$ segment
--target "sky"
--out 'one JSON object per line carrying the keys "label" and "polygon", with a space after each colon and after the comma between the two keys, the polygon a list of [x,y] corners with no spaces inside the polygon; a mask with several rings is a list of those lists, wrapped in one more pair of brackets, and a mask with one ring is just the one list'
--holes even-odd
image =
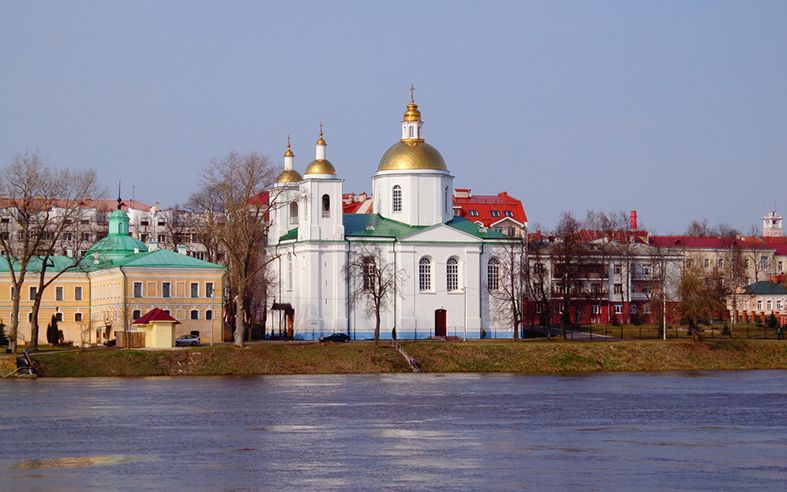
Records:
{"label": "sky", "polygon": [[542,1],[285,2],[205,1],[0,1],[0,164],[7,165],[17,154],[36,150],[52,167],[94,168],[109,190],[122,180],[124,197],[166,206],[184,202],[198,188],[202,169],[231,151],[265,153],[279,166],[290,134],[299,171],[312,159],[320,121],[324,122],[328,156],[344,183],[344,191],[368,191],[381,156],[398,138],[411,83],[423,116],[425,139],[442,153],[458,187],[471,187],[475,195],[505,192],[522,199],[531,225],[553,228],[563,210],[583,218],[587,210],[637,210],[641,223],[656,233],[681,233],[693,218],[747,229],[772,208],[787,216],[787,2],[781,1]]}

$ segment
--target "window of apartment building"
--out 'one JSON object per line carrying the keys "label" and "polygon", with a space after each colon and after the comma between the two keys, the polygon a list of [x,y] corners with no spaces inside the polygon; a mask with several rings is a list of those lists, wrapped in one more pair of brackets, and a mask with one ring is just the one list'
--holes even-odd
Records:
{"label": "window of apartment building", "polygon": [[147,233],[144,233],[140,234],[140,241],[144,243],[147,243],[149,239],[149,234]]}
{"label": "window of apartment building", "polygon": [[650,314],[651,312],[651,308],[649,304],[645,304],[643,307],[643,313],[646,314]]}
{"label": "window of apartment building", "polygon": [[35,300],[37,292],[37,287],[29,287],[29,300]]}
{"label": "window of apartment building", "polygon": [[687,268],[691,268],[693,265],[693,260],[691,259],[686,259],[685,264]]}
{"label": "window of apartment building", "polygon": [[643,266],[642,264],[642,269],[643,275],[647,276],[651,275],[651,265],[649,264],[644,264]]}
{"label": "window of apartment building", "polygon": [[591,314],[596,315],[600,314],[600,305],[594,304],[591,308]]}
{"label": "window of apartment building", "polygon": [[32,322],[32,312],[29,312],[28,315],[28,322]]}
{"label": "window of apartment building", "polygon": [[782,272],[783,270],[783,261],[778,261],[777,266],[777,271]]}
{"label": "window of apartment building", "polygon": [[622,272],[622,268],[620,264],[615,264],[614,266],[614,270],[613,270],[615,275],[620,275]]}
{"label": "window of apartment building", "polygon": [[63,301],[64,297],[64,287],[61,286],[57,286],[55,290],[55,295],[56,301]]}
{"label": "window of apartment building", "polygon": [[80,240],[83,241],[90,241],[92,236],[90,233],[86,233],[84,232],[80,234]]}
{"label": "window of apartment building", "polygon": [[206,297],[211,298],[214,296],[214,283],[212,282],[206,282],[205,287],[205,293]]}
{"label": "window of apartment building", "polygon": [[149,221],[145,219],[143,220],[141,220],[140,223],[141,226],[149,226]]}
{"label": "window of apartment building", "polygon": [[601,292],[601,285],[599,284],[595,284],[595,283],[591,285],[591,292],[594,294],[600,294]]}
{"label": "window of apartment building", "polygon": [[494,217],[499,217],[500,215],[499,211],[495,210],[492,210],[491,212],[491,216]]}
{"label": "window of apartment building", "polygon": [[132,320],[136,320],[140,318],[141,316],[141,311],[139,310],[133,310],[132,313]]}
{"label": "window of apartment building", "polygon": [[615,285],[614,283],[613,290],[614,294],[621,294],[622,292],[622,284],[618,283],[616,283]]}
{"label": "window of apartment building", "polygon": [[166,235],[164,234],[161,234],[157,235],[157,242],[160,243],[165,243],[166,241]]}
{"label": "window of apartment building", "polygon": [[162,297],[167,298],[171,297],[171,283],[169,282],[162,282]]}
{"label": "window of apartment building", "polygon": [[762,300],[757,300],[757,310],[762,310],[762,306],[763,306]]}
{"label": "window of apartment building", "polygon": [[771,310],[772,308],[772,302],[771,300],[767,300],[766,304],[766,308],[767,310]]}
{"label": "window of apartment building", "polygon": [[512,211],[508,210],[507,210],[503,212],[506,217],[513,217],[513,215]]}
{"label": "window of apartment building", "polygon": [[783,303],[782,300],[777,300],[776,303],[776,309],[780,311],[781,311],[783,307]]}
{"label": "window of apartment building", "polygon": [[213,319],[213,311],[211,310],[206,310],[205,315],[205,319],[209,321]]}
{"label": "window of apartment building", "polygon": [[83,296],[83,288],[80,286],[76,286],[74,289],[74,300],[81,301]]}
{"label": "window of apartment building", "polygon": [[80,224],[83,225],[89,225],[90,223],[91,222],[87,219],[82,219],[81,221],[80,219]]}
{"label": "window of apartment building", "polygon": [[62,240],[65,241],[69,242],[73,240],[73,234],[70,232],[64,232],[62,235]]}
{"label": "window of apartment building", "polygon": [[190,319],[193,320],[199,320],[199,311],[197,310],[191,310],[190,313]]}
{"label": "window of apartment building", "polygon": [[643,285],[641,288],[641,292],[645,294],[650,294],[651,290],[651,286],[649,285]]}
{"label": "window of apartment building", "polygon": [[623,307],[622,304],[615,304],[614,307],[614,313],[617,314],[622,314]]}
{"label": "window of apartment building", "polygon": [[192,298],[198,298],[199,296],[199,283],[193,281],[190,285],[190,294]]}
{"label": "window of apartment building", "polygon": [[158,226],[164,226],[166,225],[166,221],[163,219],[159,219],[157,223]]}
{"label": "window of apartment building", "polygon": [[468,210],[468,215],[472,217],[477,217],[479,216],[479,212],[476,210],[470,209],[472,210]]}
{"label": "window of apartment building", "polygon": [[750,268],[750,261],[749,259],[745,259],[744,264],[746,269]]}
{"label": "window of apartment building", "polygon": [[705,268],[709,268],[710,264],[710,260],[709,258],[705,258],[703,263]]}
{"label": "window of apartment building", "polygon": [[724,260],[723,258],[719,258],[717,262],[718,269],[719,268],[723,268],[724,266]]}
{"label": "window of apartment building", "polygon": [[141,282],[134,282],[133,287],[133,295],[135,298],[139,298],[143,297],[143,283]]}
{"label": "window of apartment building", "polygon": [[750,285],[751,284],[751,280],[750,277],[746,277],[745,279],[745,283],[746,285]]}
{"label": "window of apartment building", "polygon": [[61,312],[56,312],[55,315],[55,317],[58,322],[62,322],[63,320],[63,313]]}
{"label": "window of apartment building", "polygon": [[764,256],[763,255],[760,259],[760,267],[763,269],[767,269],[769,264],[769,262],[768,257]]}
{"label": "window of apartment building", "polygon": [[535,310],[537,314],[541,314],[542,312],[542,305],[539,303],[536,304],[536,308]]}
{"label": "window of apartment building", "polygon": [[630,307],[630,313],[632,314],[636,314],[637,312],[637,306],[635,304],[631,304]]}
{"label": "window of apartment building", "polygon": [[0,219],[0,223],[5,224],[11,223],[10,222],[10,218],[8,217],[3,217]]}
{"label": "window of apartment building", "polygon": [[82,315],[83,316],[81,312],[78,312],[74,314],[74,321],[77,322],[81,322],[83,319]]}

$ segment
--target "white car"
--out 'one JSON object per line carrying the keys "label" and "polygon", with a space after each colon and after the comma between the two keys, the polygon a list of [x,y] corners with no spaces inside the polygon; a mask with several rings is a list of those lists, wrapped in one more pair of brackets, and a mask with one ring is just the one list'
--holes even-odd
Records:
{"label": "white car", "polygon": [[175,346],[195,346],[200,345],[200,339],[199,335],[194,335],[188,334],[190,335],[183,335],[179,337],[175,341]]}

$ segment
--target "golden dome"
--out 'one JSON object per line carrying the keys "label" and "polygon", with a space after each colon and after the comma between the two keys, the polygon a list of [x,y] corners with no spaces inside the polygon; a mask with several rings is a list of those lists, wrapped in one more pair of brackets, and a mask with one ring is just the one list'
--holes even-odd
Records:
{"label": "golden dome", "polygon": [[405,112],[403,117],[403,121],[408,122],[421,122],[421,114],[416,103],[412,100],[408,103],[406,112]]}
{"label": "golden dome", "polygon": [[286,157],[293,157],[295,156],[291,149],[291,143],[289,135],[288,138],[287,149],[283,156]]}
{"label": "golden dome", "polygon": [[302,181],[302,177],[297,171],[293,170],[283,170],[276,179],[276,182],[280,184],[287,183],[293,183]]}
{"label": "golden dome", "polygon": [[442,170],[447,171],[447,167],[443,158],[437,149],[430,145],[422,141],[414,140],[403,140],[391,146],[385,153],[381,159],[378,167],[378,171],[400,170]]}
{"label": "golden dome", "polygon": [[315,175],[326,174],[335,175],[336,171],[334,167],[331,162],[325,159],[317,159],[309,163],[305,171],[304,175]]}
{"label": "golden dome", "polygon": [[323,129],[323,125],[321,121],[320,126],[320,128],[319,137],[316,143],[316,145],[320,145],[327,146],[327,144],[323,137],[324,137]]}

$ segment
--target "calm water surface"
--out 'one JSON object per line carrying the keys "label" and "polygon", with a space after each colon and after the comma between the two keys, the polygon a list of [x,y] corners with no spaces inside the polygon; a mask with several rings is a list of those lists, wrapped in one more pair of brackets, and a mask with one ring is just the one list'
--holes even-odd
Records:
{"label": "calm water surface", "polygon": [[237,378],[72,379],[0,382],[0,490],[302,490],[439,489],[450,490],[787,490],[787,371],[711,373],[619,374],[585,376],[449,375],[296,376]]}

